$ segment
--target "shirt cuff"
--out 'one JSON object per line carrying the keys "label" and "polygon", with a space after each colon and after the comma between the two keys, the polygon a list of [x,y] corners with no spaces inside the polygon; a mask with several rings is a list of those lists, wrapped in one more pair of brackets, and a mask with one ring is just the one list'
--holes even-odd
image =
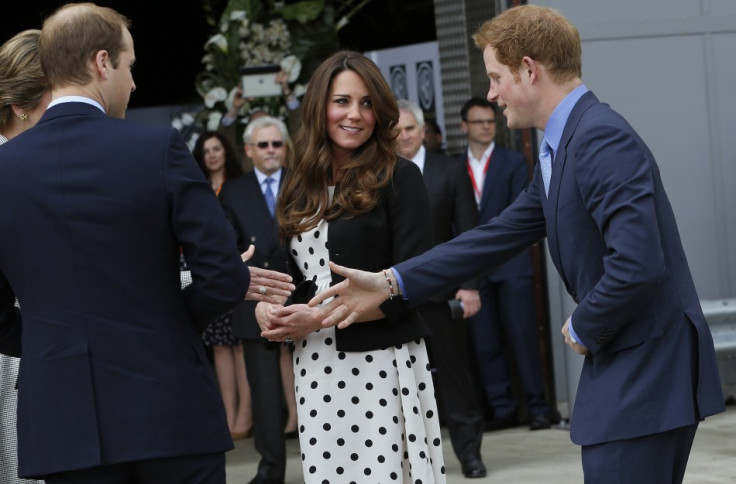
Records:
{"label": "shirt cuff", "polygon": [[572,318],[570,318],[570,321],[568,327],[569,332],[570,336],[574,343],[581,345],[583,345],[579,342],[581,341],[577,334],[575,332],[573,328],[572,322]]}
{"label": "shirt cuff", "polygon": [[390,270],[392,270],[396,278],[397,282],[401,295],[404,300],[408,300],[409,299],[400,274],[395,267],[391,267]]}

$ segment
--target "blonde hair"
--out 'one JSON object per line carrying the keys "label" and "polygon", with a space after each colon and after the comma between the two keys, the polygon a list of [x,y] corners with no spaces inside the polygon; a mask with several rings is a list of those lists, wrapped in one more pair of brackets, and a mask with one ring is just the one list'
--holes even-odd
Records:
{"label": "blonde hair", "polygon": [[482,50],[489,46],[495,50],[497,61],[510,68],[514,76],[518,81],[518,71],[523,57],[527,56],[543,65],[556,82],[565,82],[577,77],[581,77],[582,69],[582,52],[579,33],[575,26],[555,9],[534,5],[524,5],[508,9],[492,19],[484,23],[473,36],[474,44]]}
{"label": "blonde hair", "polygon": [[28,29],[17,34],[6,42],[0,48],[0,129],[8,125],[13,115],[12,105],[18,106],[25,110],[33,110],[38,106],[49,87],[39,62],[38,47],[41,31],[37,29]]}

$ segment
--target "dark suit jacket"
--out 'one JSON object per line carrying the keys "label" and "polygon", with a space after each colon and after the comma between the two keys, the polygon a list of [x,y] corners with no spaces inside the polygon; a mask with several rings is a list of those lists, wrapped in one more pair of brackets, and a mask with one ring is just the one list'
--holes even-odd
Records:
{"label": "dark suit jacket", "polygon": [[[233,231],[212,191],[178,133],[172,128],[143,126],[106,116],[92,105],[76,102],[51,107],[35,127],[0,148],[0,190],[3,202],[0,218],[0,285],[1,314],[7,314],[13,291],[22,305],[22,361],[18,384],[19,475],[30,476],[134,460],[226,451],[232,447],[219,390],[198,334],[203,326],[241,301],[249,284],[249,274],[238,253]],[[191,270],[193,283],[181,291],[179,269],[180,246]]]}
{"label": "dark suit jacket", "polygon": [[[251,171],[242,176],[223,185],[219,198],[227,217],[233,225],[237,236],[239,249],[244,252],[250,244],[255,245],[255,253],[247,264],[281,272],[287,272],[287,255],[279,240],[277,226],[274,220],[269,213],[261,187],[258,182],[255,172]],[[255,317],[256,301],[242,301],[233,312],[231,319],[235,336],[246,339],[262,339],[261,332]],[[281,181],[285,180],[285,170],[281,175]]]}
{"label": "dark suit jacket", "polygon": [[[478,213],[471,183],[467,173],[466,165],[459,160],[437,153],[426,151],[423,173],[423,178],[429,199],[432,224],[432,246],[448,241],[458,234],[475,227],[478,219]],[[455,298],[456,288],[434,297],[434,302],[441,302]],[[461,287],[469,289],[478,289],[477,281],[464,282]]]}
{"label": "dark suit jacket", "polygon": [[[356,217],[345,213],[329,222],[328,236],[330,260],[340,265],[374,272],[386,269],[398,262],[420,254],[431,246],[431,223],[428,200],[421,172],[415,164],[403,158],[399,158],[390,183],[381,190],[379,204],[371,211]],[[344,329],[336,329],[336,346],[339,351],[362,351],[384,348],[428,336],[431,331],[417,310],[409,307],[401,297],[395,297],[380,306],[386,318],[365,324],[354,324]],[[290,256],[289,265],[295,284],[302,283],[303,276]],[[332,284],[340,282],[343,277],[332,272]]]}
{"label": "dark suit jacket", "polygon": [[[495,145],[484,181],[480,205],[478,209],[479,213],[478,220],[479,224],[486,223],[499,214],[514,201],[527,186],[530,180],[526,159],[521,153],[514,152]],[[525,277],[533,277],[533,268],[530,251],[524,252],[497,267],[485,275],[485,280],[493,283]],[[462,154],[461,158],[467,167],[467,154]]]}
{"label": "dark suit jacket", "polygon": [[572,417],[571,436],[574,443],[585,445],[638,437],[689,425],[724,408],[712,337],[702,312],[677,229],[675,218],[663,187],[655,158],[631,126],[621,117],[589,92],[577,102],[566,124],[554,162],[548,199],[538,167],[528,188],[497,218],[397,267],[412,305],[420,303],[438,290],[484,272],[547,236],[551,258],[577,306],[572,315],[573,327],[591,354],[585,358]]}

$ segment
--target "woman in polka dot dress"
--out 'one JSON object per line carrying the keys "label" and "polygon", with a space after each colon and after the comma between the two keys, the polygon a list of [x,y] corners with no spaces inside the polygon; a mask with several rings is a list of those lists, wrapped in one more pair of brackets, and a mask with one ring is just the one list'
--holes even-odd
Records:
{"label": "woman in polka dot dress", "polygon": [[295,379],[304,483],[446,483],[436,403],[424,338],[430,334],[418,311],[410,309],[400,297],[391,298],[362,324],[355,324],[345,329],[321,328],[322,310],[305,305],[311,296],[340,280],[328,268],[328,261],[375,272],[426,250],[431,239],[428,201],[421,173],[414,164],[397,156],[395,146],[399,113],[393,94],[376,65],[361,54],[344,50],[330,57],[315,71],[302,102],[303,122],[289,161],[290,171],[281,190],[276,212],[282,237],[290,250],[292,274],[299,286],[283,309],[260,302],[256,313],[267,338],[274,341],[294,340]]}

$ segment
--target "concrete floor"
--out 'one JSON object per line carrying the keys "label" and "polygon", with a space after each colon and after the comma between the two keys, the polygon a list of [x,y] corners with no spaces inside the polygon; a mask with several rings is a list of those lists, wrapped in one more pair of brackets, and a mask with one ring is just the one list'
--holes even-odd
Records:
{"label": "concrete floor", "polygon": [[[483,459],[489,471],[487,477],[480,479],[465,479],[450,447],[447,432],[443,429],[445,464],[448,471],[447,484],[509,484],[553,484],[557,483],[572,484],[583,482],[579,448],[570,442],[568,430],[561,428],[531,432],[525,426],[501,431],[485,433],[482,448]],[[729,406],[726,412],[710,418],[700,424],[695,440],[684,482],[686,484],[736,484],[736,406]],[[253,448],[253,439],[236,441],[236,448],[227,454],[228,484],[246,484],[255,475],[258,457]],[[288,456],[286,484],[303,483],[299,453],[298,439],[287,440],[287,452]]]}

